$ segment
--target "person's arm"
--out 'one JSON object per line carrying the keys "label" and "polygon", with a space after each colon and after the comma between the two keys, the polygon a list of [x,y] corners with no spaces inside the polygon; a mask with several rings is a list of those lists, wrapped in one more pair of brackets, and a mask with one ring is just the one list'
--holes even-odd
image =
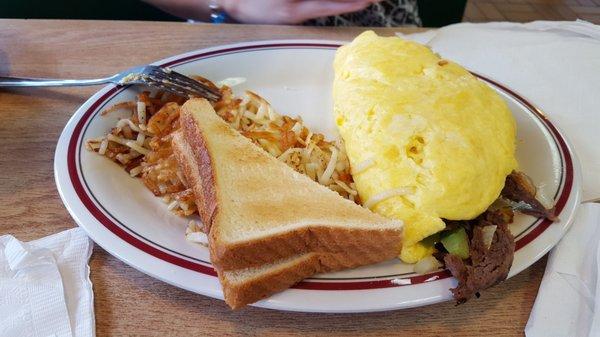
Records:
{"label": "person's arm", "polygon": [[[271,24],[297,24],[310,19],[327,16],[359,11],[379,0],[221,0],[215,2],[234,20],[244,23]],[[143,0],[173,15],[188,19],[209,21],[211,0]]]}

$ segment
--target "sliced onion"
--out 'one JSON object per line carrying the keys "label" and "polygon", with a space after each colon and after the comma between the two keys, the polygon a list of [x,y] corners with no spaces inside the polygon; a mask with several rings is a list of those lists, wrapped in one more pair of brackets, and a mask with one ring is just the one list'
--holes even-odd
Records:
{"label": "sliced onion", "polygon": [[190,221],[187,228],[186,229],[186,240],[204,245],[204,246],[208,246],[208,239],[206,235],[206,234],[201,231],[201,228],[198,222],[191,220],[193,221]]}
{"label": "sliced onion", "polygon": [[186,240],[192,242],[201,244],[205,246],[208,246],[208,240],[207,235],[201,232],[191,232],[186,234]]}
{"label": "sliced onion", "polygon": [[493,240],[494,234],[498,226],[494,225],[490,225],[488,226],[484,226],[482,229],[484,246],[488,249],[489,249]]}
{"label": "sliced onion", "polygon": [[442,267],[442,265],[435,257],[431,256],[428,256],[418,261],[414,266],[414,272],[419,274],[423,274],[434,271]]}

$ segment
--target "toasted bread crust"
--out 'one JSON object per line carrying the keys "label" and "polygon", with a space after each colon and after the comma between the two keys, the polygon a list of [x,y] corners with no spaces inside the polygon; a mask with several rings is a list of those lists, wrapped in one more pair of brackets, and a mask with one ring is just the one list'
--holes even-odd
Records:
{"label": "toasted bread crust", "polygon": [[[232,244],[225,245],[211,244],[210,246],[212,263],[218,264],[225,270],[232,270],[260,265],[301,253],[339,253],[345,255],[349,265],[356,266],[384,261],[396,257],[400,249],[401,234],[397,231],[391,230],[371,230],[322,226],[316,224],[308,227],[304,227],[263,238]],[[219,238],[213,237],[213,241]]]}
{"label": "toasted bread crust", "polygon": [[179,162],[183,167],[185,177],[191,185],[196,197],[195,201],[206,233],[209,233],[218,208],[217,197],[213,165],[209,152],[198,150],[207,148],[206,144],[200,130],[197,126],[195,120],[190,116],[183,113],[180,119],[181,127],[185,141],[189,145],[189,149],[184,147],[183,139],[172,142],[180,146],[174,146],[174,152]]}
{"label": "toasted bread crust", "polygon": [[223,288],[224,298],[227,304],[233,309],[238,309],[250,304],[268,297],[273,294],[287,289],[306,278],[319,272],[320,268],[319,258],[317,254],[309,254],[301,260],[284,268],[272,272],[264,273],[257,277],[242,283],[236,283],[229,280],[222,269],[216,269]]}
{"label": "toasted bread crust", "polygon": [[331,272],[356,267],[363,264],[361,263],[357,265],[349,262],[345,254],[329,253],[308,253],[296,262],[287,266],[263,273],[256,277],[242,283],[237,283],[228,279],[225,272],[221,269],[217,270],[223,289],[225,301],[232,309],[239,309],[249,304],[265,299],[273,294],[289,288],[307,278],[315,274]]}

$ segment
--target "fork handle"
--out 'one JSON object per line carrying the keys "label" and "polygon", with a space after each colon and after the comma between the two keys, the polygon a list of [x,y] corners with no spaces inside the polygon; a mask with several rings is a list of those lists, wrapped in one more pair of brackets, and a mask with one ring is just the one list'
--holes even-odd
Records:
{"label": "fork handle", "polygon": [[52,79],[34,78],[30,78],[10,77],[0,76],[0,87],[51,87],[74,86],[83,86],[96,85],[108,83],[111,81],[111,78],[89,79],[80,80],[62,79]]}

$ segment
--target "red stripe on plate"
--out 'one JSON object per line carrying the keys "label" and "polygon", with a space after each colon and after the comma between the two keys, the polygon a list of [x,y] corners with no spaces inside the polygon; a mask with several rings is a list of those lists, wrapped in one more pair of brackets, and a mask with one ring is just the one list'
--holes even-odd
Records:
{"label": "red stripe on plate", "polygon": [[245,46],[234,47],[205,52],[194,54],[184,57],[167,62],[160,65],[163,67],[167,67],[171,66],[195,59],[206,58],[217,55],[232,53],[239,51],[258,49],[264,49],[298,47],[312,47],[328,49],[333,48],[337,48],[341,46],[340,44],[331,44],[309,43],[278,43],[274,44],[268,44]]}
{"label": "red stripe on plate", "polygon": [[437,272],[428,274],[414,276],[409,278],[404,278],[381,280],[354,282],[335,282],[309,281],[304,281],[297,284],[292,288],[311,290],[363,290],[394,287],[412,285],[435,281],[451,277],[450,271],[446,270]]}

